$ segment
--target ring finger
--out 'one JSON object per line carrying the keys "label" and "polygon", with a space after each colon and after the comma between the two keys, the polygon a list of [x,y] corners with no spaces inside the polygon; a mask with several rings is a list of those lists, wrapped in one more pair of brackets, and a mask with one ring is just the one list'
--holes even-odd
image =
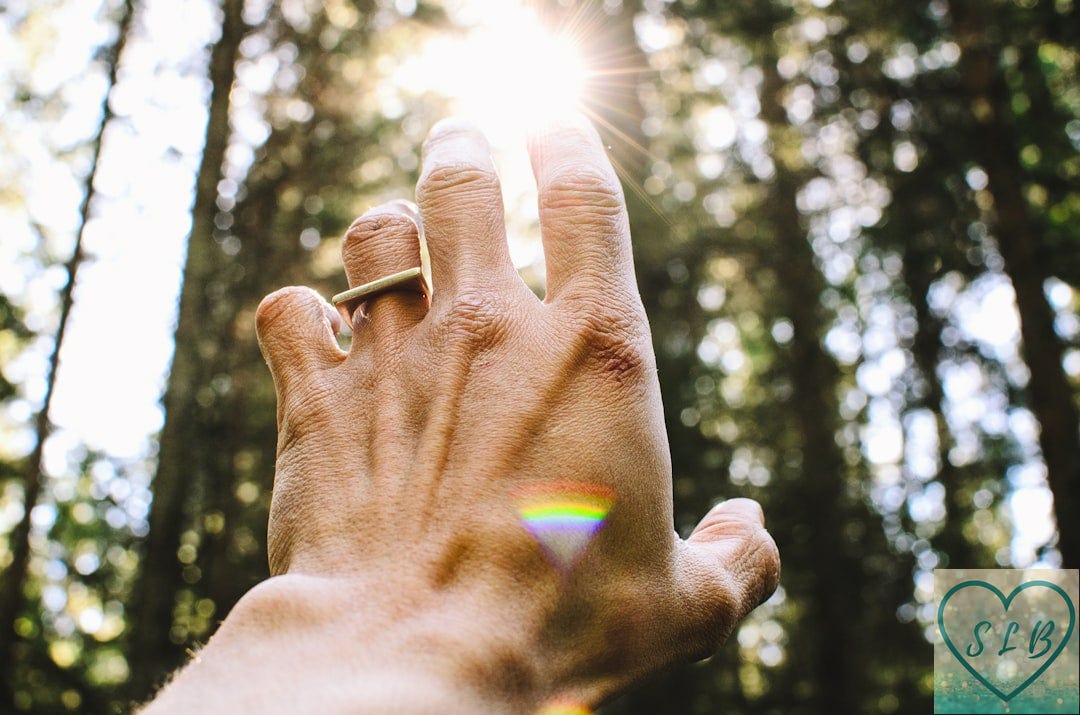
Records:
{"label": "ring finger", "polygon": [[354,344],[359,340],[381,344],[405,333],[423,319],[428,310],[429,298],[426,282],[419,276],[391,281],[391,285],[380,289],[374,283],[398,276],[404,272],[421,266],[419,233],[416,208],[406,201],[393,201],[371,209],[350,225],[342,245],[342,260],[351,289],[360,289],[365,295],[338,303],[339,309],[354,332]]}

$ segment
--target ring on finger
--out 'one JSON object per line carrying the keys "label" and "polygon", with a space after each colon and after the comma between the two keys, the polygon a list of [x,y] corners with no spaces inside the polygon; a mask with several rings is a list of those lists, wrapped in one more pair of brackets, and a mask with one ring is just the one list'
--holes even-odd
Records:
{"label": "ring on finger", "polygon": [[426,295],[430,295],[430,290],[421,267],[417,266],[375,280],[334,295],[331,301],[344,318],[347,324],[351,324],[352,316],[359,307],[376,296],[389,291],[401,289],[405,284],[416,283],[416,291]]}

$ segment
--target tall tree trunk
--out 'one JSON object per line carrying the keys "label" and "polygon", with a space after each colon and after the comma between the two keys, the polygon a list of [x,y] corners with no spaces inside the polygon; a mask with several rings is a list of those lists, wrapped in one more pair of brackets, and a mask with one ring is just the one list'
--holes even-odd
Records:
{"label": "tall tree trunk", "polygon": [[90,142],[91,158],[83,196],[79,209],[79,221],[72,253],[65,266],[66,282],[60,293],[60,313],[46,375],[46,388],[42,404],[34,419],[35,444],[30,454],[26,459],[21,477],[23,488],[23,515],[9,535],[12,557],[0,589],[0,702],[11,703],[13,668],[18,637],[12,626],[23,605],[23,595],[30,555],[31,512],[39,499],[42,487],[43,452],[45,443],[53,431],[49,416],[65,334],[74,301],[74,291],[78,272],[85,258],[83,246],[84,236],[95,195],[94,185],[100,161],[104,132],[114,116],[109,100],[117,80],[119,61],[128,37],[134,11],[133,0],[124,0],[117,21],[117,36],[104,55],[108,76],[102,103],[100,122]]}
{"label": "tall tree trunk", "polygon": [[[815,631],[809,644],[813,652],[804,654],[812,665],[817,691],[812,698],[817,712],[849,713],[861,710],[856,695],[858,668],[854,660],[856,638],[849,630],[850,615],[858,610],[862,583],[860,566],[846,555],[849,550],[842,533],[849,514],[845,484],[848,469],[836,443],[838,407],[836,393],[838,374],[835,363],[820,344],[826,324],[819,302],[824,286],[796,204],[799,176],[778,161],[768,200],[772,218],[768,227],[776,249],[774,261],[779,287],[778,301],[795,328],[790,345],[791,410],[801,454],[801,482],[796,489],[802,502],[807,540],[794,558],[806,559],[802,567],[813,576],[812,590],[804,594],[809,611],[804,625]],[[766,51],[762,64],[761,116],[774,131],[788,124],[782,101],[783,83],[776,69],[777,57]]]}
{"label": "tall tree trunk", "polygon": [[950,5],[956,36],[962,52],[959,71],[976,127],[978,159],[988,175],[996,220],[995,235],[1013,287],[1020,316],[1024,355],[1031,372],[1029,384],[1031,407],[1040,424],[1039,442],[1047,470],[1048,483],[1053,493],[1060,549],[1066,567],[1076,568],[1080,563],[1080,487],[1080,413],[1062,364],[1063,346],[1054,329],[1054,315],[1043,290],[1049,273],[1037,258],[1037,235],[1023,193],[1024,174],[1018,158],[1018,148],[1010,113],[1010,93],[999,62],[1001,47],[993,41],[989,5],[971,0],[951,0]]}
{"label": "tall tree trunk", "polygon": [[925,393],[922,398],[922,405],[934,415],[937,430],[939,470],[936,478],[945,489],[946,517],[941,530],[933,539],[934,545],[948,560],[940,566],[952,568],[969,568],[992,567],[985,549],[979,550],[963,535],[964,526],[971,514],[971,502],[962,498],[965,474],[950,462],[949,453],[954,443],[950,428],[944,414],[944,390],[937,372],[940,357],[942,321],[934,315],[928,303],[928,292],[933,279],[933,271],[929,264],[933,261],[933,247],[913,245],[907,247],[904,258],[904,279],[908,289],[909,300],[916,313],[917,327],[912,346],[913,357],[925,385]]}
{"label": "tall tree trunk", "polygon": [[241,16],[244,0],[223,0],[221,35],[212,49],[209,66],[211,91],[205,143],[198,173],[175,338],[175,352],[164,398],[165,422],[162,432],[149,519],[150,528],[141,559],[141,570],[133,592],[129,660],[133,671],[128,693],[132,699],[143,699],[182,659],[184,650],[170,639],[176,595],[183,585],[182,570],[177,555],[190,488],[199,482],[205,467],[199,460],[213,449],[198,443],[200,414],[198,394],[213,376],[205,374],[204,363],[221,347],[214,345],[215,336],[204,335],[201,322],[213,312],[216,297],[210,278],[222,253],[213,236],[219,182],[229,137],[229,107],[238,49],[246,30]]}

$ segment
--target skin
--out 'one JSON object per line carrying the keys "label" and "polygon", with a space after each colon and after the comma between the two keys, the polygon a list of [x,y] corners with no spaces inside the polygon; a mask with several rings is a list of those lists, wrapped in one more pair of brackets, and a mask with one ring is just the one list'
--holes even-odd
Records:
{"label": "skin", "polygon": [[[417,222],[421,220],[431,259],[432,295],[416,282],[370,299],[351,315],[354,335],[348,353],[338,348],[339,317],[320,297],[306,288],[285,288],[265,298],[257,313],[258,335],[278,393],[279,444],[268,540],[272,577],[251,591],[235,607],[208,644],[145,712],[239,712],[522,713],[568,704],[591,707],[672,664],[712,655],[740,619],[775,591],[779,558],[756,502],[733,498],[710,511],[686,541],[672,531],[671,467],[650,332],[634,279],[627,214],[620,186],[594,128],[580,115],[550,122],[532,134],[528,147],[537,180],[548,283],[546,299],[538,300],[513,269],[507,247],[499,185],[486,140],[474,127],[455,119],[438,123],[425,142],[416,209],[400,201],[372,209],[350,227],[343,245],[343,263],[352,287],[420,264]],[[518,518],[515,504],[523,486],[555,481],[602,485],[615,495],[608,519],[571,569],[558,569]]]}

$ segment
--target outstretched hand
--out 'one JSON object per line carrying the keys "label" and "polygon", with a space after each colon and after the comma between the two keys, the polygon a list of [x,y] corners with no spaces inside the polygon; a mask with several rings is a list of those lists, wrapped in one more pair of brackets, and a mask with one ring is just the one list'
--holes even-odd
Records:
{"label": "outstretched hand", "polygon": [[[400,284],[345,311],[354,333],[347,353],[337,343],[341,319],[315,292],[286,287],[266,298],[258,310],[258,334],[278,392],[279,445],[269,530],[270,579],[250,593],[231,615],[233,633],[270,632],[274,648],[292,648],[295,668],[316,667],[348,698],[361,698],[373,711],[528,712],[562,703],[590,707],[670,664],[710,655],[739,620],[774,591],[780,569],[777,552],[756,502],[736,498],[714,508],[686,541],[673,532],[670,459],[649,329],[635,283],[627,215],[621,189],[596,132],[583,117],[571,117],[532,135],[529,148],[538,188],[548,281],[543,302],[524,285],[509,259],[499,183],[484,136],[469,125],[452,119],[435,126],[425,144],[416,208],[400,202],[374,208],[355,222],[345,236],[342,261],[351,287],[420,265],[419,223],[429,250],[432,292],[419,280]],[[301,684],[270,685],[261,695],[306,707]],[[328,657],[324,639],[340,639]]]}

